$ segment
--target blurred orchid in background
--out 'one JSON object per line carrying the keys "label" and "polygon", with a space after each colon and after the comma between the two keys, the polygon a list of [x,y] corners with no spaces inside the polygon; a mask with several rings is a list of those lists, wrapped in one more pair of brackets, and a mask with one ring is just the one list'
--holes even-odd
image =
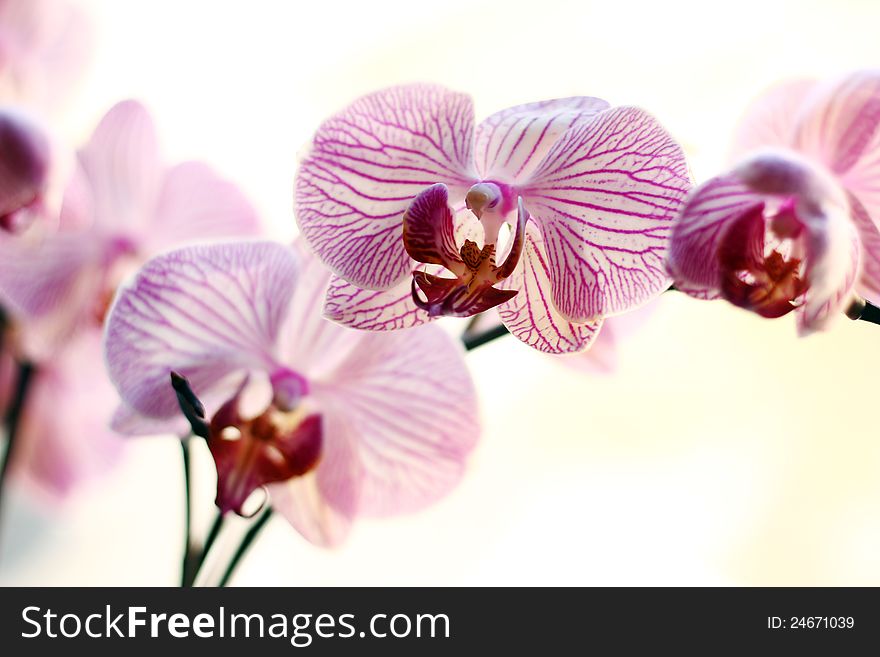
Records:
{"label": "blurred orchid in background", "polygon": [[269,242],[240,242],[182,248],[148,261],[133,281],[123,287],[108,317],[105,344],[109,373],[122,398],[132,433],[138,433],[139,417],[148,433],[163,425],[167,431],[182,431],[184,411],[195,433],[206,438],[218,471],[217,502],[220,511],[240,513],[254,490],[265,486],[273,504],[308,541],[332,546],[344,538],[355,515],[380,516],[419,509],[445,495],[458,481],[479,433],[476,396],[460,345],[435,326],[390,335],[353,331],[321,318],[320,308],[330,274],[311,253]]}
{"label": "blurred orchid in background", "polygon": [[27,228],[37,217],[51,215],[47,200],[50,187],[52,159],[49,139],[43,129],[21,113],[7,108],[0,108],[0,231],[20,232]]}
{"label": "blurred orchid in background", "polygon": [[22,104],[46,113],[53,113],[61,107],[61,102],[81,77],[90,56],[91,44],[90,25],[82,11],[75,5],[65,0],[0,0],[0,102]]}
{"label": "blurred orchid in background", "polygon": [[333,272],[324,313],[333,320],[359,329],[386,330],[415,326],[441,315],[470,316],[496,306],[506,327],[523,342],[550,354],[584,350],[594,338],[605,316],[623,313],[645,304],[669,285],[663,265],[671,222],[690,184],[685,160],[680,148],[648,113],[632,107],[611,108],[599,98],[577,97],[517,106],[492,115],[475,128],[471,97],[434,86],[415,85],[392,88],[363,97],[321,126],[297,174],[295,200],[298,223],[306,240]]}
{"label": "blurred orchid in background", "polygon": [[112,108],[101,121],[87,144],[79,151],[76,170],[64,194],[57,230],[44,230],[37,224],[20,236],[0,235],[0,301],[13,327],[9,336],[20,359],[38,364],[16,436],[12,471],[37,481],[47,492],[65,493],[76,480],[110,461],[119,441],[108,426],[116,397],[100,366],[100,335],[104,316],[120,281],[150,256],[181,241],[228,235],[251,235],[260,229],[255,212],[239,190],[199,161],[167,166],[162,160],[153,122],[143,105],[128,100]]}
{"label": "blurred orchid in background", "polygon": [[796,310],[800,334],[824,329],[843,311],[857,318],[867,299],[877,301],[880,290],[880,194],[880,129],[880,71],[863,71],[826,84],[796,81],[772,90],[751,107],[738,134],[733,154],[740,161],[731,171],[703,183],[688,199],[674,228],[668,266],[678,288],[700,298],[722,298],[766,317],[777,317]]}

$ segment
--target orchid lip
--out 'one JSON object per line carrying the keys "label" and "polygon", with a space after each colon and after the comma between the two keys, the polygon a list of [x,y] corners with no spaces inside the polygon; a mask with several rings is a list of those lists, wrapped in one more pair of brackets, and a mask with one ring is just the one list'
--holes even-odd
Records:
{"label": "orchid lip", "polygon": [[[496,264],[496,246],[494,240],[486,239],[486,244],[482,248],[467,238],[461,246],[456,243],[453,215],[448,203],[448,191],[445,185],[433,185],[417,196],[404,215],[404,245],[410,257],[424,264],[439,264],[454,275],[453,279],[415,270],[411,287],[411,296],[415,305],[433,318],[441,315],[463,317],[472,316],[508,301],[516,295],[519,290],[504,290],[494,287],[513,274],[524,248],[526,227],[529,217],[520,197],[517,203],[518,214],[516,231],[508,255],[500,266]],[[482,213],[493,204],[491,195],[495,194],[495,203],[501,199],[497,186],[493,184],[474,185],[468,195],[468,204]],[[425,300],[420,297],[419,290],[425,295]]]}
{"label": "orchid lip", "polygon": [[[309,413],[301,403],[294,409],[278,407],[274,401],[261,413],[249,420],[241,416],[239,404],[249,379],[245,377],[238,389],[230,399],[219,407],[208,423],[205,408],[194,392],[188,380],[177,372],[171,372],[171,379],[181,410],[190,423],[194,433],[206,439],[217,469],[218,478],[216,504],[222,513],[233,511],[240,515],[246,515],[242,509],[254,491],[266,485],[306,474],[316,467],[321,457],[323,436],[321,414]],[[275,393],[276,398],[293,390],[292,382],[304,379],[292,371],[283,371],[273,379],[279,384]]]}

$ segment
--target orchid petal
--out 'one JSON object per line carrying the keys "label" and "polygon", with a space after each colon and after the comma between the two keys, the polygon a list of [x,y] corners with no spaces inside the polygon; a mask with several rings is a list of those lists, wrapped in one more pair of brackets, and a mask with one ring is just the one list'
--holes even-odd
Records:
{"label": "orchid petal", "polygon": [[858,231],[862,249],[862,269],[858,283],[862,293],[867,294],[875,304],[880,304],[880,230],[877,225],[871,218],[864,207],[854,196],[849,195],[849,203],[852,217]]}
{"label": "orchid petal", "polygon": [[551,147],[564,132],[591,119],[610,106],[606,101],[591,97],[571,97],[515,106],[493,114],[478,125],[475,134],[474,153],[477,169],[482,179],[500,179],[504,181],[525,180],[538,165]]}
{"label": "orchid petal", "polygon": [[170,169],[165,176],[160,189],[155,214],[143,235],[143,249],[147,252],[155,252],[175,243],[212,237],[256,235],[261,228],[255,209],[236,185],[222,178],[208,166],[200,162],[191,161],[180,164]]}
{"label": "orchid petal", "polygon": [[880,142],[878,131],[880,124],[880,69],[857,72],[839,80],[819,86],[811,96],[799,116],[794,136],[794,144],[799,151],[816,159],[836,174],[842,175],[853,172],[859,180],[866,175],[876,182],[880,165],[877,149]]}
{"label": "orchid petal", "polygon": [[737,162],[757,149],[769,147],[791,147],[794,141],[796,118],[809,94],[816,88],[817,84],[814,80],[800,79],[785,82],[771,87],[750,105],[741,120],[735,134],[730,155],[731,162]]}
{"label": "orchid petal", "polygon": [[295,206],[298,224],[306,240],[333,272],[360,287],[370,289],[387,289],[399,283],[410,272],[410,260],[401,242],[403,213],[416,195],[427,186],[440,182],[450,185],[455,196],[463,198],[464,188],[474,181],[471,165],[473,130],[473,111],[471,98],[436,86],[413,85],[395,87],[363,97],[323,124],[316,134],[310,151],[300,166],[296,177]]}
{"label": "orchid petal", "polygon": [[[334,275],[330,281],[323,311],[325,317],[342,325],[361,330],[390,331],[421,325],[431,320],[427,312],[417,307],[411,297],[411,279],[405,279],[394,287],[386,291],[363,290]],[[434,266],[435,273],[443,269],[438,266]]]}
{"label": "orchid petal", "polygon": [[80,164],[91,185],[94,202],[95,220],[98,225],[112,227],[118,231],[122,226],[141,231],[149,225],[160,188],[163,169],[161,164],[158,141],[154,124],[146,108],[136,101],[129,100],[119,103],[109,110],[100,122],[86,146],[79,153]]}
{"label": "orchid petal", "polygon": [[[838,175],[841,182],[863,207],[876,226],[880,220],[880,70],[869,70],[855,73],[819,88],[801,115],[796,136],[796,145],[799,150],[817,159]],[[866,217],[856,217],[862,223]]]}
{"label": "orchid petal", "polygon": [[526,206],[542,228],[555,304],[560,313],[573,322],[586,322],[605,315],[622,313],[646,303],[669,285],[663,265],[672,220],[690,186],[686,162],[681,149],[653,117],[638,108],[621,107],[604,111],[591,121],[568,131],[555,143],[522,191]]}
{"label": "orchid petal", "polygon": [[22,333],[23,349],[31,358],[42,359],[49,355],[89,319],[88,315],[99,295],[103,274],[98,264],[99,245],[85,233],[77,231],[61,231],[47,236],[29,234],[18,237],[0,236],[0,302],[17,322],[27,323],[27,330]]}
{"label": "orchid petal", "polygon": [[[425,326],[389,334],[359,332],[360,343],[335,371],[327,374],[314,391],[328,417],[334,417],[339,423],[333,435],[357,445],[357,454],[363,474],[358,503],[359,514],[380,515],[417,510],[445,495],[459,480],[463,472],[465,459],[475,444],[479,431],[475,389],[464,361],[462,347],[437,326]],[[336,491],[325,489],[325,494],[332,502],[336,502]]]}
{"label": "orchid petal", "polygon": [[117,433],[127,436],[152,436],[166,434],[178,436],[187,435],[190,431],[190,425],[182,414],[171,417],[162,418],[150,417],[138,412],[123,402],[120,402],[110,418],[110,428]]}
{"label": "orchid petal", "polygon": [[110,375],[124,402],[140,413],[159,418],[170,418],[179,415],[177,399],[170,384],[169,373],[174,370],[187,377],[196,393],[210,407],[206,395],[236,372],[256,368],[273,369],[276,342],[293,293],[297,270],[295,256],[289,248],[270,242],[241,242],[181,248],[152,259],[140,270],[135,278],[120,289],[106,324],[105,352]]}
{"label": "orchid petal", "polygon": [[[293,478],[281,483],[269,484],[267,488],[274,508],[280,512],[302,536],[312,543],[321,547],[336,547],[348,536],[356,513],[359,473],[355,470],[357,463],[356,459],[329,457],[325,450],[317,470],[300,477]],[[332,505],[322,492],[322,484],[336,491]],[[326,447],[334,451],[339,443],[327,441]],[[321,475],[336,477],[336,481],[323,479]]]}
{"label": "orchid petal", "polygon": [[[388,331],[417,326],[433,320],[426,311],[419,308],[414,302],[412,296],[412,279],[408,277],[387,291],[366,290],[353,285],[336,276],[331,276],[324,307],[324,316],[333,321],[360,330]],[[463,244],[467,239],[481,245],[483,234],[482,226],[470,210],[462,208],[454,214],[455,228],[454,244]],[[440,265],[420,265],[415,269],[436,276],[442,276],[445,268]]]}
{"label": "orchid petal", "polygon": [[64,495],[81,482],[105,472],[117,461],[123,446],[122,438],[111,431],[107,424],[116,401],[116,394],[101,367],[101,336],[98,330],[90,330],[79,334],[52,362],[44,365],[34,374],[21,422],[12,467],[15,474],[45,493],[55,496]]}
{"label": "orchid petal", "polygon": [[403,220],[403,239],[406,250],[410,257],[421,263],[441,265],[459,276],[465,272],[466,268],[463,263],[456,244],[454,223],[452,210],[449,206],[448,189],[445,184],[436,184],[426,189],[418,195],[405,212]]}
{"label": "orchid petal", "polygon": [[459,480],[465,458],[479,434],[475,391],[459,344],[435,325],[391,333],[372,333],[347,329],[322,318],[320,308],[331,274],[300,242],[295,245],[301,266],[298,287],[284,332],[284,362],[291,363],[308,378],[313,396],[325,421],[325,448],[335,450],[322,456],[315,483],[319,497],[309,494],[312,510],[321,499],[345,519],[355,512],[376,515],[419,508],[443,495]]}
{"label": "orchid petal", "polygon": [[692,296],[703,298],[716,296],[721,284],[721,272],[717,256],[719,247],[728,229],[737,219],[764,206],[763,197],[750,190],[734,176],[726,175],[711,179],[694,190],[681,209],[679,219],[674,225],[668,259],[668,267],[677,288]]}
{"label": "orchid petal", "polygon": [[526,230],[525,242],[520,265],[512,276],[499,284],[505,288],[519,291],[517,295],[498,308],[501,320],[513,335],[528,345],[546,353],[557,354],[580,352],[588,348],[597,335],[602,324],[602,319],[589,323],[573,323],[564,318],[556,309],[549,295],[551,289],[549,265],[540,232],[536,226],[529,224]]}

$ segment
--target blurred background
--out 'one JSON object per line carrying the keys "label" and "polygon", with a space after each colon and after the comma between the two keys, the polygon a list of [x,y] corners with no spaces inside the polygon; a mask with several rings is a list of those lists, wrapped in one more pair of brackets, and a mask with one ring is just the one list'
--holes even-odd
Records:
{"label": "blurred background", "polygon": [[[829,333],[796,340],[793,317],[770,322],[724,304],[699,302],[672,293],[664,295],[644,326],[619,340],[612,374],[584,373],[505,338],[468,355],[481,397],[484,434],[463,484],[443,502],[416,516],[358,523],[345,546],[329,552],[309,545],[284,521],[276,518],[240,568],[234,583],[260,585],[879,585],[880,570],[880,430],[872,417],[877,406],[880,328],[843,320]],[[880,4],[872,0],[698,2],[482,1],[331,3],[83,0],[95,39],[91,66],[69,105],[56,111],[55,128],[75,145],[83,142],[105,111],[120,98],[142,99],[155,116],[167,160],[204,159],[244,189],[278,239],[293,237],[292,183],[298,155],[320,121],[362,94],[394,83],[434,81],[474,95],[478,118],[517,103],[570,95],[596,95],[616,104],[637,104],[653,112],[686,148],[697,181],[722,168],[731,131],[747,102],[772,82],[789,77],[823,77],[878,64]],[[0,547],[0,585],[175,585],[178,575],[183,513],[179,446],[174,438],[129,441],[120,465],[61,503],[48,504],[15,489],[6,498]],[[210,459],[200,453],[198,522],[207,524],[213,492]]]}

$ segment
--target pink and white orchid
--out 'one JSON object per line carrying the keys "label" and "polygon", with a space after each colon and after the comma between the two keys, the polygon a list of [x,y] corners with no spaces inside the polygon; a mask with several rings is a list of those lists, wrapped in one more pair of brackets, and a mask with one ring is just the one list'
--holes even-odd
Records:
{"label": "pink and white orchid", "polygon": [[703,184],[688,198],[674,229],[668,265],[678,288],[701,298],[722,298],[766,317],[777,317],[795,310],[801,335],[827,328],[833,319],[857,305],[862,297],[877,300],[880,289],[880,192],[880,71],[864,71],[827,84],[798,81],[777,87],[755,103],[742,123],[733,154],[740,160],[732,170]]}
{"label": "pink and white orchid", "polygon": [[101,468],[119,449],[120,440],[108,426],[118,399],[97,359],[103,320],[119,282],[147,258],[184,240],[257,233],[259,226],[254,209],[238,189],[198,161],[169,166],[162,160],[153,121],[142,105],[127,100],[107,112],[84,148],[79,151],[77,170],[65,193],[57,230],[45,231],[38,224],[22,235],[0,235],[0,305],[7,311],[18,356],[39,366],[30,386],[11,467],[17,477],[37,482],[48,494],[66,493],[77,479]]}
{"label": "pink and white orchid", "polygon": [[597,98],[578,97],[521,105],[496,113],[475,127],[471,97],[434,86],[416,85],[387,89],[362,98],[320,126],[296,177],[295,205],[300,231],[333,273],[324,313],[335,321],[360,329],[387,330],[419,325],[440,315],[471,316],[496,306],[504,323],[517,338],[542,351],[559,354],[584,350],[593,340],[605,316],[623,313],[645,304],[669,285],[664,263],[671,222],[690,184],[682,150],[650,115],[635,107],[612,107]]}
{"label": "pink and white orchid", "polygon": [[[152,259],[121,289],[108,317],[105,341],[107,367],[124,403],[118,414],[133,433],[154,432],[157,427],[180,431],[183,410],[196,433],[206,438],[218,471],[217,504],[222,512],[239,512],[254,490],[266,486],[273,504],[309,541],[328,546],[342,540],[356,514],[382,515],[415,510],[442,497],[459,481],[466,458],[478,436],[476,394],[459,345],[436,326],[391,335],[354,331],[323,319],[319,311],[330,274],[310,253],[269,242],[244,242],[186,247]],[[264,387],[265,395],[248,413],[245,400]]]}

